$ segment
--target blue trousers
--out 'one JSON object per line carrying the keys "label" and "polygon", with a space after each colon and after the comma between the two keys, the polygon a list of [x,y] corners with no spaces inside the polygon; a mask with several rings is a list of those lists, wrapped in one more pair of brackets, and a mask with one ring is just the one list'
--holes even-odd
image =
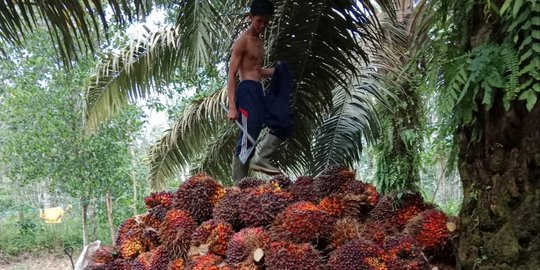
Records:
{"label": "blue trousers", "polygon": [[[236,106],[238,110],[238,118],[240,123],[253,139],[256,141],[264,125],[269,128],[271,134],[283,140],[287,138],[291,135],[293,126],[291,110],[290,109],[290,97],[292,86],[291,77],[288,64],[284,61],[277,65],[267,93],[264,89],[262,83],[257,81],[247,80],[242,81],[238,84],[236,94]],[[240,161],[245,164],[253,155],[255,147],[248,139],[246,135],[241,131],[237,145],[235,155],[239,157]]]}

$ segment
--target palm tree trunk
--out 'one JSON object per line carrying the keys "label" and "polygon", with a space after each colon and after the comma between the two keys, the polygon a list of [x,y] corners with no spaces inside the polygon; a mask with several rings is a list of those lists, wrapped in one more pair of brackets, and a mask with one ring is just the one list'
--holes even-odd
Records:
{"label": "palm tree trunk", "polygon": [[536,269],[540,262],[540,101],[528,112],[523,102],[514,102],[509,111],[505,111],[499,96],[492,110],[487,111],[482,107],[476,117],[483,132],[478,142],[473,141],[472,127],[463,126],[458,130],[459,149],[459,166],[464,192],[464,198],[460,216],[459,238],[457,244],[458,265],[460,269]]}

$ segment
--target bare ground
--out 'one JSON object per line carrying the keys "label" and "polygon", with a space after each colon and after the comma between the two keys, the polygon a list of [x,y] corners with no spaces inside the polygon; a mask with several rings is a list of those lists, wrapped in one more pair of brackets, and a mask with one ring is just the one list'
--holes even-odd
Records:
{"label": "bare ground", "polygon": [[[54,252],[49,252],[37,254],[24,253],[16,257],[12,257],[6,258],[0,255],[0,270],[72,270],[72,266],[69,257],[62,251],[56,251]],[[73,263],[75,263],[78,257],[79,252],[75,251],[73,255]]]}

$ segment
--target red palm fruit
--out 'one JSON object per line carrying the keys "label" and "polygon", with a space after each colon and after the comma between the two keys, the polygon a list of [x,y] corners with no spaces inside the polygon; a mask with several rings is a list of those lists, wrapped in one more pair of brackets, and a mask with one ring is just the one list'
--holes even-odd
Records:
{"label": "red palm fruit", "polygon": [[395,207],[396,203],[395,203],[393,198],[389,196],[383,196],[377,203],[375,207],[370,211],[368,217],[367,216],[367,221],[388,221],[393,219],[395,214]]}
{"label": "red palm fruit", "polygon": [[365,189],[367,184],[361,181],[357,180],[355,181],[351,181],[341,187],[340,192],[340,193],[344,193],[361,195],[365,193]]}
{"label": "red palm fruit", "polygon": [[245,177],[239,181],[237,185],[238,188],[242,189],[255,188],[259,186],[264,185],[266,182],[264,180],[254,177]]}
{"label": "red palm fruit", "polygon": [[241,193],[238,204],[239,208],[239,218],[246,227],[256,227],[269,225],[281,211],[287,207],[292,201],[291,195],[287,192],[281,191],[279,187],[269,184],[254,188],[242,190]]}
{"label": "red palm fruit", "polygon": [[150,209],[159,205],[160,205],[168,209],[172,207],[174,199],[174,195],[172,192],[162,191],[163,192],[158,192],[150,193],[150,195],[144,198],[145,204],[147,209]]}
{"label": "red palm fruit", "polygon": [[334,194],[323,198],[319,203],[319,208],[329,213],[336,218],[352,217],[355,218],[361,216],[362,210],[368,203],[364,195],[346,194]]}
{"label": "red palm fruit", "polygon": [[325,169],[315,178],[313,183],[315,190],[320,197],[324,197],[334,193],[338,193],[342,188],[350,182],[355,180],[355,173],[348,169],[347,167],[339,165],[331,165]]}
{"label": "red palm fruit", "polygon": [[270,179],[270,183],[277,184],[281,189],[282,190],[289,191],[293,183],[292,182],[287,176],[281,174],[279,175],[274,176]]}
{"label": "red palm fruit", "polygon": [[165,269],[168,267],[170,260],[170,256],[166,246],[161,245],[151,251],[151,254],[149,262],[149,269]]}
{"label": "red palm fruit", "polygon": [[234,230],[240,230],[244,226],[240,218],[240,210],[238,205],[241,195],[240,191],[238,189],[228,188],[225,195],[217,204],[213,210],[213,218],[216,219],[222,220],[232,225]]}
{"label": "red palm fruit", "polygon": [[265,250],[270,242],[270,235],[261,227],[256,228],[246,228],[233,235],[233,236],[227,245],[226,258],[227,264],[234,267],[253,267],[257,268],[253,253],[259,249]]}
{"label": "red palm fruit", "polygon": [[177,209],[182,209],[188,212],[193,219],[199,224],[212,218],[212,214],[213,208],[217,203],[225,194],[225,188],[213,178],[203,173],[198,174],[193,176],[180,186],[177,192],[176,205]]}
{"label": "red palm fruit", "polygon": [[142,216],[142,220],[147,227],[155,228],[159,228],[161,224],[161,221],[156,218],[148,213],[148,214]]}
{"label": "red palm fruit", "polygon": [[226,255],[227,244],[231,238],[234,233],[232,226],[228,223],[224,221],[212,219],[203,223],[196,229],[191,238],[191,246],[198,247],[204,245],[211,252],[218,255]]}
{"label": "red palm fruit", "polygon": [[329,270],[341,270],[345,269],[350,270],[387,270],[387,267],[385,263],[385,253],[383,249],[369,241],[358,239],[349,242],[341,246],[330,254],[330,257],[327,265]]}
{"label": "red palm fruit", "polygon": [[96,266],[92,266],[92,265],[85,268],[85,270],[146,270],[141,265],[137,263],[134,260],[116,259],[104,265]]}
{"label": "red palm fruit", "polygon": [[341,193],[352,194],[358,195],[363,197],[366,203],[362,207],[363,213],[366,213],[373,209],[377,203],[379,199],[379,194],[376,189],[372,184],[362,182],[357,180],[358,181],[351,181],[349,182],[341,188]]}
{"label": "red palm fruit", "polygon": [[179,258],[180,259],[175,259],[169,262],[169,264],[167,270],[184,270],[185,268],[185,262],[184,260]]}
{"label": "red palm fruit", "polygon": [[307,243],[301,244],[294,244],[287,242],[281,241],[271,243],[265,255],[265,259],[264,264],[267,270],[281,270],[285,269],[292,270],[324,270],[324,262],[319,252],[312,245]]}
{"label": "red palm fruit", "polygon": [[348,218],[339,219],[335,224],[330,237],[330,242],[328,246],[329,249],[335,249],[348,242],[352,240],[360,238],[360,230],[361,224],[357,219],[348,217]]}
{"label": "red palm fruit", "polygon": [[114,260],[117,255],[117,252],[115,248],[110,246],[103,246],[95,252],[92,256],[91,260],[93,265],[104,265]]}
{"label": "red palm fruit", "polygon": [[127,259],[131,259],[136,258],[140,254],[146,252],[149,248],[145,245],[145,241],[140,234],[135,232],[129,234],[121,243],[119,250],[119,254],[121,258]]}
{"label": "red palm fruit", "polygon": [[144,243],[149,250],[153,249],[161,244],[157,229],[152,227],[146,227],[142,232],[142,238],[144,239]]}
{"label": "red palm fruit", "polygon": [[297,179],[292,185],[290,189],[290,193],[292,196],[294,201],[297,202],[302,201],[306,201],[314,203],[318,203],[320,199],[316,192],[313,184],[314,180],[313,178],[306,176],[302,176],[297,178]]}
{"label": "red palm fruit", "polygon": [[395,221],[402,229],[407,222],[422,212],[429,209],[433,209],[434,206],[425,202],[424,201],[421,194],[417,192],[405,192],[398,201],[399,203],[398,209],[396,209]]}
{"label": "red palm fruit", "polygon": [[386,259],[388,268],[390,270],[398,270],[402,269],[407,270],[414,270],[429,269],[428,263],[422,254],[419,244],[410,236],[402,234],[398,234],[387,238],[383,245],[387,255]]}
{"label": "red palm fruit", "polygon": [[451,223],[443,212],[436,210],[426,210],[409,221],[406,225],[404,232],[416,240],[424,250],[432,250],[444,247],[449,239],[456,225]]}
{"label": "red palm fruit", "polygon": [[400,231],[394,226],[391,221],[387,220],[383,221],[375,220],[366,222],[361,225],[359,230],[360,238],[369,240],[380,245],[385,242],[385,238],[394,235]]}
{"label": "red palm fruit", "polygon": [[366,183],[364,185],[364,194],[367,195],[368,198],[367,199],[369,203],[371,209],[376,206],[380,198],[380,196],[376,189],[372,184]]}
{"label": "red palm fruit", "polygon": [[150,269],[150,263],[152,252],[146,252],[139,254],[139,255],[136,259],[136,261],[146,269]]}
{"label": "red palm fruit", "polygon": [[121,245],[122,241],[126,238],[128,234],[131,230],[142,226],[140,223],[142,221],[138,221],[136,217],[131,217],[127,219],[120,225],[120,226],[118,230],[117,237],[115,244],[118,248]]}
{"label": "red palm fruit", "polygon": [[334,224],[335,220],[329,213],[320,209],[314,204],[310,202],[298,202],[288,207],[276,217],[270,229],[272,235],[275,239],[289,241],[293,243],[305,243],[313,241],[315,242],[321,240],[327,239],[330,235],[331,230]]}
{"label": "red palm fruit", "polygon": [[160,222],[162,222],[165,217],[167,213],[170,209],[165,207],[161,205],[157,205],[149,210],[147,216],[149,216],[154,219]]}
{"label": "red palm fruit", "polygon": [[186,254],[189,248],[191,236],[197,227],[197,223],[184,211],[175,209],[168,212],[164,220],[158,233],[160,239],[164,247],[169,251],[169,255],[173,258],[177,258]]}
{"label": "red palm fruit", "polygon": [[223,259],[219,256],[212,254],[206,254],[208,255],[197,256],[193,258],[192,259],[187,265],[186,270],[219,270],[219,266],[223,261]]}

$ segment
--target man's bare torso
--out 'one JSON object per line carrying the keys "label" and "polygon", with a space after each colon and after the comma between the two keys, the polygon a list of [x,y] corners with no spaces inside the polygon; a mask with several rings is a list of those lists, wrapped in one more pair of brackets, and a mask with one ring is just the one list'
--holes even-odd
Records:
{"label": "man's bare torso", "polygon": [[236,42],[239,42],[242,47],[241,50],[243,52],[242,56],[240,60],[238,73],[241,81],[244,80],[250,80],[261,81],[263,77],[262,70],[263,59],[264,55],[264,51],[263,40],[259,37],[249,36],[246,31],[239,38]]}

